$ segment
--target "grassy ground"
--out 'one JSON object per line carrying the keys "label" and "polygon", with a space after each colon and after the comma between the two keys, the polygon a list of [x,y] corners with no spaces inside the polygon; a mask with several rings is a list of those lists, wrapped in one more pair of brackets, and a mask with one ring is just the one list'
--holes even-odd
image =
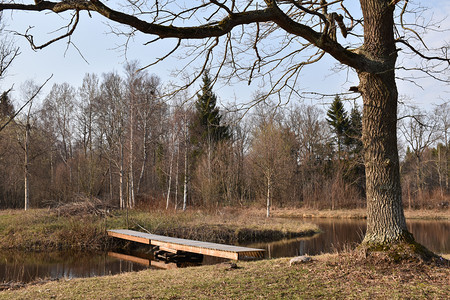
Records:
{"label": "grassy ground", "polygon": [[230,243],[249,241],[273,240],[314,234],[320,230],[316,226],[296,220],[281,218],[266,218],[257,211],[245,211],[229,210],[212,214],[200,211],[191,211],[180,213],[161,211],[146,212],[142,211],[130,211],[127,223],[126,212],[116,211],[105,216],[86,213],[75,213],[63,216],[56,211],[40,209],[27,211],[13,210],[0,211],[0,249],[16,249],[37,251],[70,249],[77,250],[94,250],[107,249],[115,246],[106,234],[106,229],[128,228],[143,231],[147,230],[153,233],[213,242]]}
{"label": "grassy ground", "polygon": [[[279,217],[292,217],[315,218],[332,218],[355,219],[365,219],[367,216],[365,209],[351,209],[325,210],[305,209],[287,208],[285,209],[278,209],[273,211],[272,215]],[[437,220],[450,220],[450,212],[448,208],[444,210],[405,210],[405,217],[408,219]]]}
{"label": "grassy ground", "polygon": [[253,262],[238,262],[238,269],[230,269],[223,265],[207,266],[162,271],[156,270],[148,270],[135,273],[85,279],[62,280],[44,284],[30,285],[18,290],[0,292],[0,299],[258,299],[421,299],[447,299],[450,292],[449,278],[450,270],[448,266],[437,266],[414,262],[391,263],[381,257],[368,259],[360,257],[355,253],[343,253],[338,255],[326,255],[314,257],[312,262],[289,267],[289,259],[264,260]]}

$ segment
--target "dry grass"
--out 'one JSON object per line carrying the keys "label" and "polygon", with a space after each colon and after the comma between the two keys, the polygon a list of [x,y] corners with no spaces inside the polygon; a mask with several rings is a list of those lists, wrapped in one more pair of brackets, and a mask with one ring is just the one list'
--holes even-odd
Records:
{"label": "dry grass", "polygon": [[[317,226],[293,219],[277,218],[267,218],[254,212],[231,210],[218,211],[213,214],[202,211],[174,212],[160,211],[129,211],[128,222],[124,211],[115,211],[106,216],[90,213],[92,209],[88,209],[88,213],[81,213],[85,208],[76,203],[76,207],[69,208],[65,207],[63,216],[59,210],[36,210],[22,211],[14,210],[0,211],[0,249],[15,249],[39,251],[68,249],[79,250],[95,250],[108,249],[117,245],[110,244],[116,240],[109,239],[106,234],[106,229],[129,228],[131,229],[184,238],[196,239],[205,241],[227,243],[234,243],[248,241],[274,240],[308,235],[312,235],[320,230]],[[66,214],[70,211],[77,213]]]}
{"label": "dry grass", "polygon": [[432,220],[450,220],[450,212],[449,208],[444,210],[405,210],[405,217],[408,219],[413,219]]}
{"label": "dry grass", "polygon": [[[279,217],[285,217],[320,218],[331,218],[354,219],[364,219],[368,216],[365,209],[353,209],[347,210],[343,209],[333,210],[320,210],[297,208],[287,208],[285,209],[278,209],[273,211],[273,215]],[[449,208],[444,210],[405,210],[405,217],[408,219],[439,220],[450,220],[450,212]]]}
{"label": "dry grass", "polygon": [[331,218],[354,219],[366,219],[366,209],[338,210],[324,210],[306,209],[300,208],[302,209],[284,209],[274,210],[273,215],[279,217],[284,217],[288,218],[291,217],[314,218]]}
{"label": "dry grass", "polygon": [[237,269],[228,269],[220,265],[161,271],[150,270],[113,276],[87,279],[62,280],[41,285],[28,286],[20,290],[0,292],[0,298],[5,299],[254,299],[258,298],[269,299],[419,299],[427,298],[434,299],[447,299],[450,292],[449,280],[450,274],[449,267],[430,265],[412,261],[396,264],[377,257],[365,260],[354,253],[342,253],[338,255],[325,255],[314,257],[312,262],[289,267],[289,259],[264,260],[255,262],[239,262]]}

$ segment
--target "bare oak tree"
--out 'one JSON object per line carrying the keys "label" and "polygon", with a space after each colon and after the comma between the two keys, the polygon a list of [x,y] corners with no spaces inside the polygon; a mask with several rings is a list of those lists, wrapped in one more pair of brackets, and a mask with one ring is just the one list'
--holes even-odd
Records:
{"label": "bare oak tree", "polygon": [[[128,26],[132,34],[141,33],[157,37],[149,43],[172,37],[176,40],[175,47],[158,61],[176,52],[184,45],[185,56],[204,58],[204,69],[212,60],[218,64],[216,71],[227,72],[228,78],[245,79],[250,83],[256,76],[261,76],[271,88],[271,92],[285,90],[292,94],[296,94],[295,85],[303,67],[319,60],[327,53],[341,64],[354,70],[358,74],[359,84],[351,90],[360,93],[363,99],[363,130],[362,137],[365,153],[367,208],[367,230],[363,243],[367,249],[385,249],[400,242],[413,243],[414,239],[407,229],[402,205],[396,130],[398,93],[396,83],[396,68],[415,69],[438,79],[449,68],[448,45],[435,52],[428,51],[414,27],[414,22],[406,23],[405,16],[411,4],[406,0],[360,0],[358,5],[348,6],[352,1],[342,0],[333,1],[321,0],[304,1],[288,0],[241,1],[190,1],[181,3],[170,1],[124,1],[120,3],[104,3],[98,0],[57,1],[38,1],[28,4],[12,1],[0,3],[0,10],[15,10],[62,13],[69,12],[72,16],[64,34],[42,44],[35,44],[33,36],[28,32],[24,34],[34,49],[39,49],[64,38],[69,38],[76,29],[82,12],[97,13],[114,22]],[[405,64],[399,65],[397,59],[401,50],[396,45],[401,45],[405,52],[429,62],[418,69]],[[253,62],[248,59],[251,52],[255,55]],[[338,31],[344,40],[338,42]],[[223,68],[224,64],[231,68]]]}

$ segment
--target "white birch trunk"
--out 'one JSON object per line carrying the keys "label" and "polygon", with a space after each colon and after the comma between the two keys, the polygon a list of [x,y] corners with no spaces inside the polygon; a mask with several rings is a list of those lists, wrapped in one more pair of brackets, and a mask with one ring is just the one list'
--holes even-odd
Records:
{"label": "white birch trunk", "polygon": [[[183,211],[185,211],[187,206],[187,202],[188,192],[187,190],[188,186],[188,155],[187,142],[185,139],[185,150],[184,173],[184,182],[183,201]],[[186,125],[185,126],[186,128]]]}
{"label": "white birch trunk", "polygon": [[29,142],[30,126],[29,121],[29,117],[27,117],[27,120],[25,132],[25,140],[24,155],[25,153],[24,162],[24,210],[28,210],[30,201],[29,200],[29,167],[28,156]]}
{"label": "white birch trunk", "polygon": [[124,193],[124,164],[123,149],[123,145],[121,139],[119,140],[120,146],[119,144],[120,149],[120,153],[119,174],[119,196],[120,208],[123,209],[125,208]]}
{"label": "white birch trunk", "polygon": [[268,174],[267,179],[267,204],[266,202],[267,208],[266,217],[269,218],[270,216],[270,212],[271,200],[270,202],[271,194],[271,178],[270,174]]}
{"label": "white birch trunk", "polygon": [[178,193],[179,175],[179,143],[177,143],[177,152],[176,163],[175,180],[175,196],[174,194],[175,202],[174,209],[177,210],[178,206]]}
{"label": "white birch trunk", "polygon": [[108,159],[109,163],[109,171],[108,169],[109,175],[109,185],[110,199],[112,205],[113,197],[113,181],[112,168],[112,164],[111,159]]}
{"label": "white birch trunk", "polygon": [[172,150],[171,157],[169,163],[169,171],[168,186],[166,202],[166,211],[169,207],[170,198],[171,188],[172,177],[173,161],[174,153]]}
{"label": "white birch trunk", "polygon": [[147,121],[144,121],[144,127],[143,132],[144,130],[143,139],[143,161],[141,167],[139,178],[137,185],[137,192],[139,195],[141,187],[141,183],[143,179],[145,172],[146,165],[148,158],[147,139]]}
{"label": "white birch trunk", "polygon": [[130,208],[134,208],[135,204],[134,185],[134,179],[133,172],[134,174],[133,165],[134,154],[133,151],[133,142],[134,136],[133,123],[134,115],[133,117],[134,112],[133,107],[133,99],[132,102],[130,106],[130,131],[129,152],[129,203],[128,207]]}

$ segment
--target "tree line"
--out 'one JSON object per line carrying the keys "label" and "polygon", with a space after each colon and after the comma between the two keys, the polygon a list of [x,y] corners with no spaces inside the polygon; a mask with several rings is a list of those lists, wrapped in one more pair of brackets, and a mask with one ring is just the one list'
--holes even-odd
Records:
{"label": "tree line", "polygon": [[[160,78],[145,71],[138,72],[137,62],[126,64],[124,75],[112,72],[99,75],[87,73],[80,87],[76,88],[67,83],[55,84],[40,103],[31,103],[0,134],[0,208],[48,207],[88,198],[96,198],[111,206],[123,209],[139,207],[164,207],[168,209],[184,209],[188,207],[257,206],[266,207],[268,217],[271,207],[297,206],[322,209],[365,207],[365,188],[364,151],[361,139],[362,131],[361,109],[355,104],[347,111],[344,99],[337,96],[326,109],[306,105],[278,106],[268,100],[261,101],[243,117],[241,113],[228,109],[219,110],[211,79],[207,71],[203,75],[199,92],[194,97],[184,94],[170,99],[165,96]],[[431,114],[414,107],[405,109],[399,124],[404,155],[401,166],[405,207],[412,208],[436,208],[448,205],[449,179],[448,146],[449,104],[442,104]],[[6,92],[0,97],[0,122],[1,126],[15,114],[13,101]],[[27,101],[38,87],[31,82],[26,82],[22,91],[22,101]]]}

